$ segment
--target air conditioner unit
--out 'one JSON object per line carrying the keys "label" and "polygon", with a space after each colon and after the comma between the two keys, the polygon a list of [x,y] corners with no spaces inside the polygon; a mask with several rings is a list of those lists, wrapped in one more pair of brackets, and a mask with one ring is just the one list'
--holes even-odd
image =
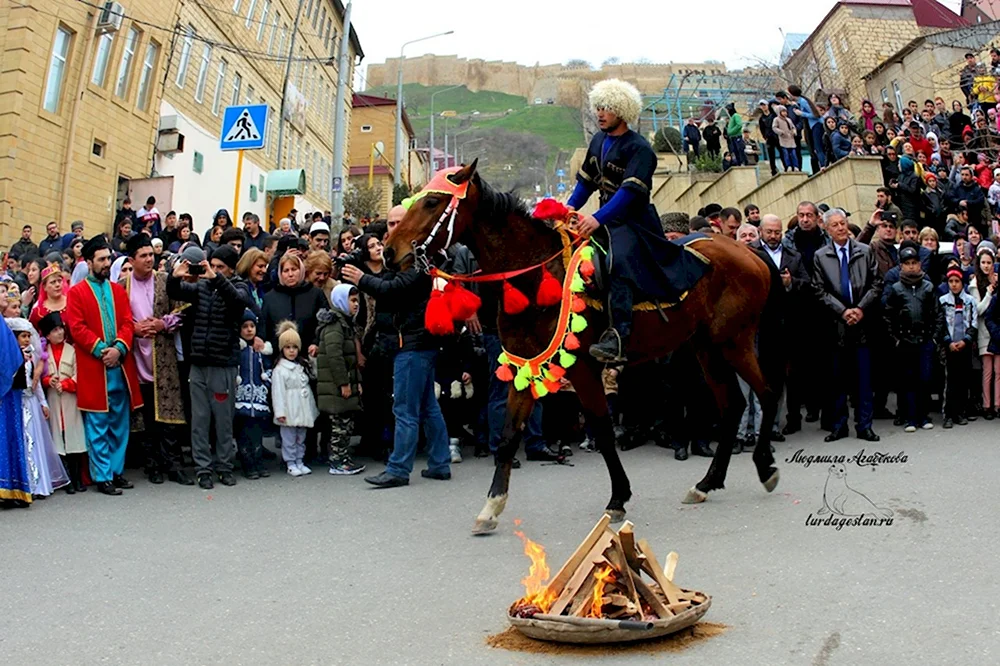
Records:
{"label": "air conditioner unit", "polygon": [[171,153],[184,152],[184,135],[176,131],[162,131],[158,133],[156,148],[157,152],[170,154]]}
{"label": "air conditioner unit", "polygon": [[104,4],[104,8],[102,9],[98,18],[97,26],[99,33],[113,32],[117,31],[121,28],[125,11],[124,7],[118,2],[109,1]]}

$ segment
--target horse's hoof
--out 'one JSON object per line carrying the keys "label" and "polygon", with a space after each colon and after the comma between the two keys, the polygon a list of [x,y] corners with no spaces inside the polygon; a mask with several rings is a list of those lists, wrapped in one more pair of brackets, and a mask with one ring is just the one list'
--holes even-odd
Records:
{"label": "horse's hoof", "polygon": [[496,518],[484,519],[476,519],[472,532],[472,535],[477,536],[482,536],[490,534],[498,528],[498,521]]}
{"label": "horse's hoof", "polygon": [[776,467],[773,472],[769,478],[763,483],[764,488],[768,493],[773,492],[778,484],[780,477],[780,472]]}
{"label": "horse's hoof", "polygon": [[605,513],[609,516],[611,524],[615,524],[623,522],[625,520],[626,512],[624,509],[606,509]]}
{"label": "horse's hoof", "polygon": [[696,504],[705,502],[707,498],[707,493],[699,490],[695,487],[691,487],[681,502],[685,504]]}

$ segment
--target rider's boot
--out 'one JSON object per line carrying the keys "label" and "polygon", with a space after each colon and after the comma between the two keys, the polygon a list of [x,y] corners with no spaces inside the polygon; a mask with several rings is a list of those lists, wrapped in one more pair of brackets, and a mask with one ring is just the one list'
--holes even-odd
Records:
{"label": "rider's boot", "polygon": [[633,299],[631,286],[620,280],[612,283],[610,297],[611,313],[613,325],[602,336],[599,342],[590,346],[589,353],[600,362],[611,364],[621,364],[627,361],[625,353],[628,344],[632,320],[632,307]]}

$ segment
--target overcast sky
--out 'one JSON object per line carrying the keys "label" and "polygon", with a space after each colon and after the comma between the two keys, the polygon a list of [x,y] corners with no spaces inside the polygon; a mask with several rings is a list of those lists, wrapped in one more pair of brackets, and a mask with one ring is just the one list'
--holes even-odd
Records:
{"label": "overcast sky", "polygon": [[[414,2],[410,0],[353,0],[352,17],[366,55],[365,64],[384,62],[387,57],[397,57],[403,42],[452,29],[456,33],[407,46],[406,56],[418,56],[425,53],[518,62],[525,65],[560,63],[572,58],[582,58],[596,65],[612,55],[625,62],[645,58],[655,63],[721,60],[732,69],[756,63],[756,58],[776,61],[783,41],[781,32],[809,33],[835,4],[835,0],[799,0],[775,3],[728,0],[667,0],[619,4],[608,0],[468,0],[464,2]],[[940,0],[952,10],[958,10],[962,0]],[[636,9],[616,15],[619,7]]]}

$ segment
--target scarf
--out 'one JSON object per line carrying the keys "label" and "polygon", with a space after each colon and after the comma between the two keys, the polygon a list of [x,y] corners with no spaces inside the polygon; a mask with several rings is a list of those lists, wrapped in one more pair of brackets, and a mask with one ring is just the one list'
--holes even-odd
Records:
{"label": "scarf", "polygon": [[900,276],[900,282],[909,287],[915,286],[921,283],[924,279],[924,275],[923,271],[916,274],[909,274],[901,271]]}

